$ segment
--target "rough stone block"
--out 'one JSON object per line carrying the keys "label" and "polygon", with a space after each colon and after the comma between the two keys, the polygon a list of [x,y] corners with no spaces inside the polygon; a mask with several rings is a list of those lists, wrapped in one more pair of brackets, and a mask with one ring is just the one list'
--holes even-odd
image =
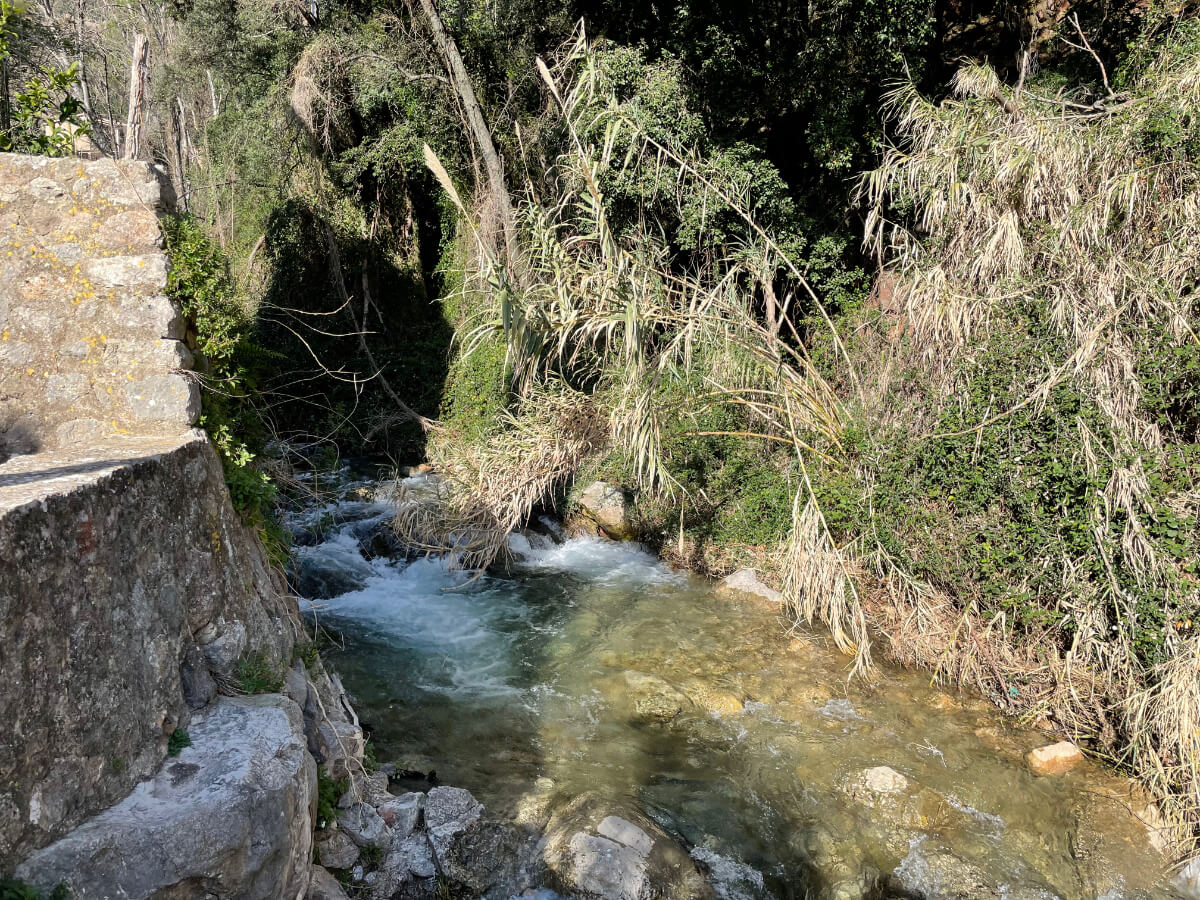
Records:
{"label": "rough stone block", "polygon": [[128,384],[124,390],[125,398],[134,421],[146,424],[174,424],[184,428],[196,422],[200,414],[201,404],[199,386],[193,379],[181,374],[166,374],[154,376]]}
{"label": "rough stone block", "polygon": [[131,287],[138,288],[147,287],[158,291],[166,286],[167,272],[167,263],[165,257],[157,254],[147,255],[107,257],[90,261],[84,264],[83,270],[86,277],[102,287]]}

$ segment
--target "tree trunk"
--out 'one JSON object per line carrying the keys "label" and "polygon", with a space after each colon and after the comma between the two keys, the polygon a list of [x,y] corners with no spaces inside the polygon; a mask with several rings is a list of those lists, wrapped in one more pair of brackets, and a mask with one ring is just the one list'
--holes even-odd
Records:
{"label": "tree trunk", "polygon": [[138,34],[134,39],[131,57],[129,99],[128,112],[124,139],[123,158],[134,159],[139,156],[143,125],[143,114],[147,79],[149,68],[149,43],[145,36]]}
{"label": "tree trunk", "polygon": [[515,218],[506,183],[503,165],[473,88],[470,76],[455,43],[445,28],[434,0],[418,0],[436,44],[443,57],[451,83],[462,103],[471,132],[485,166],[491,195],[500,215],[505,246],[510,264],[516,260]]}

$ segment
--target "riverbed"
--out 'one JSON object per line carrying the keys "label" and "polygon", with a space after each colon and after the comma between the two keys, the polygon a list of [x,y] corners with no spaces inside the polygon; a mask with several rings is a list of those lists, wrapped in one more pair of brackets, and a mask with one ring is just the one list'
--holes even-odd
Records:
{"label": "riverbed", "polygon": [[1165,862],[1146,839],[1153,814],[1126,781],[1090,763],[1066,776],[1035,778],[1024,765],[1024,753],[1057,737],[1017,727],[982,699],[943,691],[921,675],[883,665],[874,684],[848,679],[849,663],[818,630],[797,629],[768,601],[715,589],[713,583],[669,568],[640,546],[592,538],[552,539],[555,523],[511,539],[514,561],[508,572],[457,572],[441,558],[381,552],[380,532],[392,509],[373,497],[377,484],[344,476],[335,495],[291,514],[289,524],[299,539],[292,578],[315,620],[338,638],[326,653],[370,729],[374,756],[415,780],[440,781],[469,789],[496,816],[535,825],[584,792],[653,819],[697,856],[730,861],[761,875],[761,889],[727,887],[727,896],[863,898],[969,896],[1079,900],[1171,897],[1157,883]]}

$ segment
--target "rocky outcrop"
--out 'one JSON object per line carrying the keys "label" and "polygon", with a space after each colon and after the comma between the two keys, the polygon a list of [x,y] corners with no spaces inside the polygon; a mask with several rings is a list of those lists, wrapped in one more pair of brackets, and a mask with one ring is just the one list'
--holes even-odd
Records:
{"label": "rocky outcrop", "polygon": [[316,793],[316,767],[306,748],[302,712],[293,702],[276,694],[257,697],[221,698],[190,725],[191,744],[121,802],[93,818],[61,840],[37,852],[18,868],[17,876],[47,890],[64,883],[77,900],[92,898],[169,896],[177,900],[217,896],[259,900],[302,897],[309,887],[312,846],[309,810]]}
{"label": "rocky outcrop", "polygon": [[158,173],[146,163],[132,161],[55,159],[0,153],[0,303],[0,456],[56,449],[120,434],[174,435],[193,424],[200,411],[199,384],[183,371],[192,366],[180,313],[164,295],[168,270],[157,216],[164,204]]}
{"label": "rocky outcrop", "polygon": [[256,651],[275,664],[290,660],[297,622],[294,604],[259,543],[233,510],[217,456],[201,432],[170,438],[121,438],[79,449],[15,457],[0,467],[0,660],[0,718],[6,725],[0,733],[0,871],[62,836],[154,774],[165,756],[169,731],[187,725],[194,710],[211,701],[219,683],[231,684],[232,670],[240,656]]}

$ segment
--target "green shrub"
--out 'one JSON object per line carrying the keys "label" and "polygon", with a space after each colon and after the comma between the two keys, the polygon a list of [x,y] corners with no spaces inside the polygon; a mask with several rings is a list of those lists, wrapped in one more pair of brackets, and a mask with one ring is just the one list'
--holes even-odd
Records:
{"label": "green shrub", "polygon": [[317,813],[314,824],[317,829],[326,827],[335,820],[338,800],[348,787],[346,780],[337,780],[331,777],[324,768],[318,767]]}
{"label": "green shrub", "polygon": [[206,429],[220,459],[235,509],[248,520],[258,525],[273,558],[286,559],[287,551],[282,528],[272,526],[276,486],[254,462],[265,443],[264,428],[251,399],[254,370],[273,355],[253,345],[248,338],[254,323],[247,302],[233,284],[227,259],[195,217],[183,216],[164,219],[163,227],[171,263],[166,291],[180,306],[189,323],[189,331],[200,371],[205,374],[204,411],[199,424]]}
{"label": "green shrub", "polygon": [[235,680],[239,689],[246,694],[276,693],[283,687],[283,676],[264,650],[257,650],[248,653],[239,660],[235,668]]}
{"label": "green shrub", "polygon": [[177,727],[170,735],[168,739],[168,756],[173,757],[177,756],[186,748],[191,746],[191,740],[187,731]]}

